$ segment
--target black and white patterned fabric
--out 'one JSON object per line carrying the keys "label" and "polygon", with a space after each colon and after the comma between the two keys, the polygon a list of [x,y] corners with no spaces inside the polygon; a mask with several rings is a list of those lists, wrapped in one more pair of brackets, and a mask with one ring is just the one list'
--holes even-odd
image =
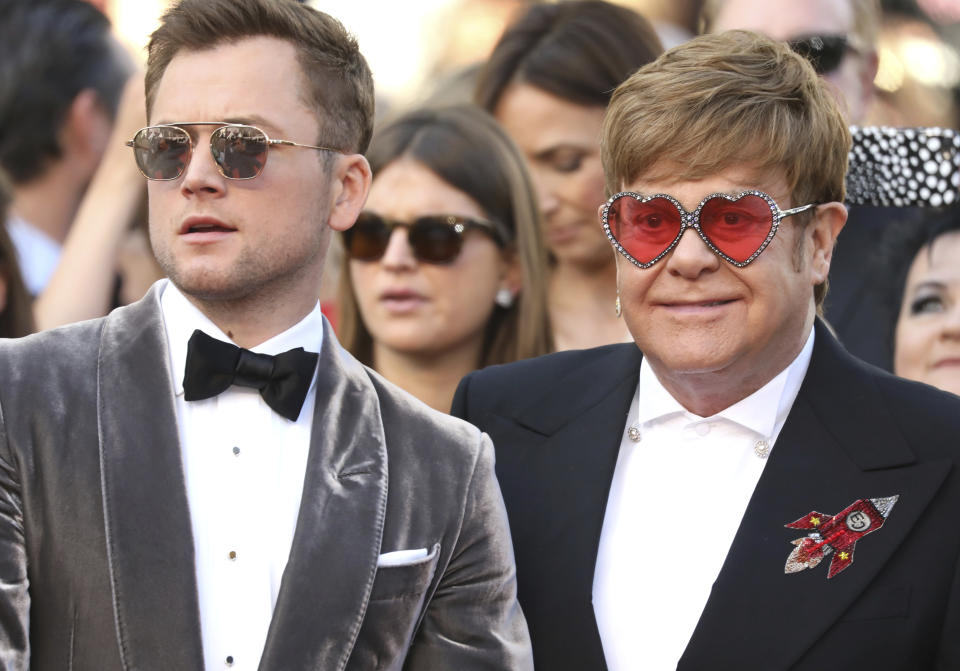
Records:
{"label": "black and white patterned fabric", "polygon": [[938,207],[949,205],[959,200],[958,193],[960,186],[960,136],[955,130],[944,128],[901,128],[881,126],[851,126],[853,140],[846,182],[848,204],[905,207],[913,206]]}

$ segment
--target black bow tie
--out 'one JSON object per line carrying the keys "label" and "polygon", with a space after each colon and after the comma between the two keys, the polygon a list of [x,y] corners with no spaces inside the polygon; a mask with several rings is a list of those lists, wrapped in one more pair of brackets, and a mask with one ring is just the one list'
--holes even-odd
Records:
{"label": "black bow tie", "polygon": [[298,348],[273,356],[253,352],[216,339],[196,329],[189,339],[183,383],[185,400],[190,401],[206,399],[218,395],[232,385],[244,386],[258,389],[265,402],[277,413],[293,421],[297,420],[309,389],[318,358],[318,354]]}

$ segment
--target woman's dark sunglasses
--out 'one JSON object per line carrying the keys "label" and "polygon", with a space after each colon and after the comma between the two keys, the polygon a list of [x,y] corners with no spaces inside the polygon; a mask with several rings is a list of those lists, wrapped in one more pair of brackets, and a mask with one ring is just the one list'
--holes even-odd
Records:
{"label": "woman's dark sunglasses", "polygon": [[265,132],[257,127],[243,124],[226,124],[222,122],[183,122],[175,124],[165,124],[141,128],[126,145],[134,149],[134,155],[138,168],[147,179],[163,181],[174,180],[181,176],[189,163],[193,148],[193,142],[190,135],[182,126],[218,126],[210,135],[210,150],[221,174],[226,178],[238,180],[252,179],[260,175],[265,165],[269,148],[276,146],[292,146],[340,153],[334,149],[269,138]]}
{"label": "woman's dark sunglasses", "polygon": [[829,73],[837,69],[843,60],[848,50],[853,50],[848,37],[843,35],[812,35],[788,41],[788,45],[796,53],[802,56],[810,62],[816,72],[821,75]]}
{"label": "woman's dark sunglasses", "polygon": [[353,226],[342,233],[347,253],[351,259],[363,261],[377,261],[386,253],[394,227],[407,227],[408,242],[417,261],[438,264],[452,263],[461,252],[466,231],[473,229],[480,230],[488,235],[501,247],[505,246],[506,238],[498,226],[489,221],[454,215],[431,215],[419,217],[411,222],[402,222],[388,219],[372,212],[363,211]]}

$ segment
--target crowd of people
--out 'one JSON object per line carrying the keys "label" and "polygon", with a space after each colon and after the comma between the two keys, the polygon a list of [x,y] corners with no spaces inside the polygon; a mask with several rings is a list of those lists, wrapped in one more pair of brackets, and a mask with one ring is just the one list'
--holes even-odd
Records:
{"label": "crowd of people", "polygon": [[960,668],[960,648],[950,633],[960,612],[960,535],[949,522],[960,503],[960,425],[960,142],[942,141],[940,164],[919,153],[915,169],[941,182],[936,195],[880,204],[847,191],[853,134],[873,121],[882,15],[878,0],[707,0],[697,4],[697,36],[682,40],[632,9],[603,0],[531,4],[511,21],[487,58],[429,101],[376,118],[372,75],[357,44],[336,19],[294,0],[178,0],[163,17],[140,73],[99,10],[84,0],[6,0],[0,27],[0,517],[0,661],[13,669],[234,668],[556,669],[851,668]]}

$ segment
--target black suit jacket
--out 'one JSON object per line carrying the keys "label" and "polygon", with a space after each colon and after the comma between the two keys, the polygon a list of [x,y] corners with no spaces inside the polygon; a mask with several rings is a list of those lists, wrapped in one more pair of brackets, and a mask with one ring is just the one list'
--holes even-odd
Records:
{"label": "black suit jacket", "polygon": [[[956,467],[960,437],[960,399],[924,385],[899,380],[854,358],[818,323],[814,350],[807,375],[748,506],[679,669],[841,669],[872,670],[960,669],[960,476]],[[530,626],[536,668],[549,671],[605,669],[605,662],[591,602],[594,567],[608,492],[629,407],[637,383],[641,354],[632,343],[553,355],[473,373],[460,383],[452,412],[478,425],[495,440],[497,472],[506,502],[517,560],[519,598]],[[826,561],[816,568],[788,575],[783,570],[793,540],[805,534],[783,526],[814,510],[834,515],[857,499],[900,495],[883,528],[859,540],[853,565],[828,581]],[[693,529],[689,549],[696,549],[697,533]]]}

